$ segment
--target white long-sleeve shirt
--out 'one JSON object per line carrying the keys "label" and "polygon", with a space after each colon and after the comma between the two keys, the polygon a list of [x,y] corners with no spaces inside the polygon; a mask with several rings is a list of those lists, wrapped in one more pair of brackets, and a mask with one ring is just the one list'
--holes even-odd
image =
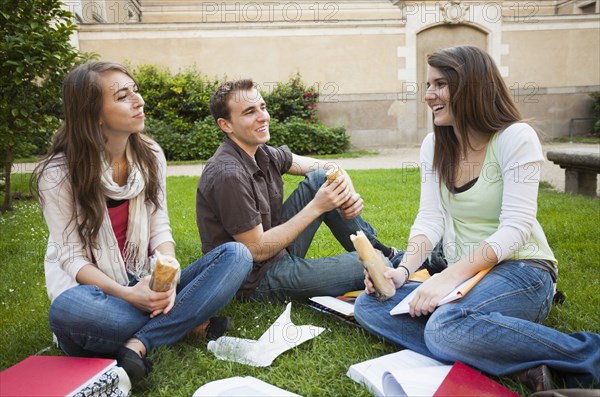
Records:
{"label": "white long-sleeve shirt", "polygon": [[[76,276],[83,266],[94,263],[90,248],[84,249],[84,245],[78,234],[76,221],[72,221],[74,205],[66,160],[65,156],[59,156],[54,159],[39,177],[39,193],[43,201],[43,213],[49,229],[49,238],[44,262],[47,292],[51,302],[64,291],[80,284],[76,280]],[[162,204],[156,211],[151,205],[148,212],[150,217],[149,221],[149,252],[153,251],[164,242],[174,242],[168,216],[166,197],[166,160],[164,154],[158,144],[153,143],[153,149],[156,153],[159,167],[160,187],[159,197]]]}
{"label": "white long-sleeve shirt", "polygon": [[451,195],[443,184],[439,185],[439,176],[433,171],[434,133],[427,135],[421,147],[421,189],[420,208],[409,237],[424,234],[434,246],[443,238],[445,255],[449,264],[455,263],[468,254],[483,241],[487,242],[495,252],[499,262],[506,259],[541,259],[556,262],[540,224],[536,219],[538,190],[541,166],[544,160],[540,142],[534,130],[527,123],[516,123],[495,135],[488,146],[482,170],[476,183],[467,191]]}

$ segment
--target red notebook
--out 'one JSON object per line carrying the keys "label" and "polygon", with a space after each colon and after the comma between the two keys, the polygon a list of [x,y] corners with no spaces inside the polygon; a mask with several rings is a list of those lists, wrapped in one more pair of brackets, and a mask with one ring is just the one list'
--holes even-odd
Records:
{"label": "red notebook", "polygon": [[57,356],[32,356],[24,360],[0,373],[0,397],[9,397],[26,396],[30,397],[65,396],[71,395],[84,388],[95,379],[117,364],[115,359],[88,358]]}
{"label": "red notebook", "polygon": [[435,392],[434,397],[470,397],[474,396],[481,397],[519,397],[518,394],[508,389],[484,375],[468,366],[459,362],[453,364],[448,374],[444,379],[439,387]]}

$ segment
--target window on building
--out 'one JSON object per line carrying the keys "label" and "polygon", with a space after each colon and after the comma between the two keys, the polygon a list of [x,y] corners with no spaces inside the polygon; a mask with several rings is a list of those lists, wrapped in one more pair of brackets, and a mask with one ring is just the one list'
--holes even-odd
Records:
{"label": "window on building", "polygon": [[577,5],[578,8],[580,13],[587,14],[597,13],[600,12],[600,0],[583,0],[585,1],[580,1]]}

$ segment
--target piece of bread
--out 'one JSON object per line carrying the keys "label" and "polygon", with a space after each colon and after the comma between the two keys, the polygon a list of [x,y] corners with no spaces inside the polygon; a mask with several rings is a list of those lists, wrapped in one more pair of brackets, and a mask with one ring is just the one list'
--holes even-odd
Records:
{"label": "piece of bread", "polygon": [[328,181],[328,184],[331,184],[338,177],[342,175],[342,169],[338,166],[333,165],[326,173],[326,177]]}
{"label": "piece of bread", "polygon": [[156,261],[155,267],[150,282],[150,287],[153,291],[162,292],[167,291],[175,286],[177,282],[176,277],[180,269],[179,263],[172,257],[164,255],[159,255]]}
{"label": "piece of bread", "polygon": [[351,235],[350,238],[358,254],[362,264],[369,274],[375,288],[375,295],[378,300],[384,301],[395,295],[396,289],[392,280],[385,277],[384,272],[390,269],[389,262],[380,251],[376,250],[362,231],[357,231],[356,235]]}
{"label": "piece of bread", "polygon": [[374,247],[365,235],[363,231],[357,231],[355,235],[350,235],[350,238],[359,256],[359,258],[363,263],[368,260],[377,255]]}

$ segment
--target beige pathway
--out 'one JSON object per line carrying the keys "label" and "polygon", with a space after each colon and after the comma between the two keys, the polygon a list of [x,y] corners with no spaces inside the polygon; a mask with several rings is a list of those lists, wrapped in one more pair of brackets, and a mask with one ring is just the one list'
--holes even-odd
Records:
{"label": "beige pathway", "polygon": [[[418,167],[419,163],[419,147],[413,147],[411,148],[381,149],[378,155],[360,157],[356,158],[336,159],[331,161],[336,163],[345,169],[351,170],[370,169],[384,169],[410,167]],[[541,179],[549,183],[559,191],[564,191],[564,183],[565,177],[564,170],[557,165],[550,161],[546,160],[543,165]],[[200,176],[204,165],[178,165],[168,167],[168,176]],[[544,153],[550,150],[563,149],[567,148],[572,149],[594,149],[600,151],[600,145],[595,144],[561,143],[543,144]],[[600,196],[600,187],[597,194]]]}
{"label": "beige pathway", "polygon": [[[384,169],[410,167],[418,167],[419,161],[419,147],[412,147],[410,148],[380,149],[378,155],[367,156],[356,158],[336,159],[331,161],[348,170],[371,169]],[[543,165],[541,179],[551,184],[559,191],[564,191],[564,170],[550,161],[546,160]],[[173,165],[168,167],[167,172],[168,176],[200,176],[204,165],[199,164],[197,165]],[[570,148],[575,149],[600,150],[600,144],[559,143],[543,144],[544,153],[550,150]],[[31,163],[23,163],[13,165],[13,172],[18,173],[22,173],[31,172],[35,165]],[[600,186],[596,193],[600,196]]]}

